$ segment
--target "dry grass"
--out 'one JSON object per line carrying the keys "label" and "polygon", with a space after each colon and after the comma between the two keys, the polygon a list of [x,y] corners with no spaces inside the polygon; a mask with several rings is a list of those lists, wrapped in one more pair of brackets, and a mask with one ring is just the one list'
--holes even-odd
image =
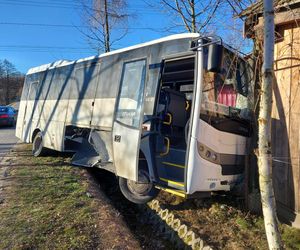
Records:
{"label": "dry grass", "polygon": [[14,153],[10,154],[8,162],[13,163],[14,167],[9,167],[6,178],[8,184],[1,194],[4,198],[0,206],[0,249],[118,249],[139,248],[139,244],[121,219],[115,216],[118,212],[114,210],[104,197],[99,197],[98,190],[92,188],[85,169],[71,167],[68,163],[69,159],[60,156],[36,158],[31,157],[29,147],[20,144]]}
{"label": "dry grass", "polygon": [[[161,236],[155,232],[147,225],[141,225],[136,216],[143,216],[139,214],[135,205],[125,200],[116,189],[111,187],[108,175],[96,174],[102,189],[102,191],[85,169],[69,166],[69,159],[59,155],[48,157],[32,158],[29,146],[18,145],[15,152],[11,153],[4,164],[10,165],[5,179],[6,185],[5,189],[0,192],[0,249],[142,249],[173,249],[172,245],[167,241],[162,240]],[[226,196],[220,196],[196,202],[192,200],[187,201],[165,193],[161,193],[158,198],[163,206],[169,209],[179,218],[210,245],[217,249],[267,249],[267,245],[262,218],[242,211],[239,201],[232,197]],[[281,229],[286,249],[300,249],[300,231],[282,224]],[[111,181],[114,182],[113,176]]]}
{"label": "dry grass", "polygon": [[[187,201],[167,194],[161,193],[158,198],[163,206],[173,211],[176,217],[191,227],[195,233],[196,233],[210,245],[217,249],[268,249],[267,242],[264,230],[264,223],[262,217],[250,214],[251,213],[242,210],[242,201],[232,196],[218,196],[201,200],[189,200]],[[285,245],[285,249],[295,250],[300,248],[300,230],[282,224],[280,227],[281,229],[282,237]]]}

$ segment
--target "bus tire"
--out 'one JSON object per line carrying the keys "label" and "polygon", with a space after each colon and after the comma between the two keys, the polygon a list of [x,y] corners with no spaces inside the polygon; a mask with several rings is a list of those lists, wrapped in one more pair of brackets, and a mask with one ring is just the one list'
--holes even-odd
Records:
{"label": "bus tire", "polygon": [[37,157],[42,156],[44,155],[46,150],[45,149],[43,146],[43,139],[42,132],[38,131],[34,137],[32,145],[32,150],[33,156]]}
{"label": "bus tire", "polygon": [[146,170],[140,170],[139,173],[139,178],[142,182],[137,182],[129,180],[125,178],[119,177],[119,186],[122,193],[125,197],[125,198],[134,203],[139,204],[143,204],[148,202],[155,198],[159,192],[159,190],[155,188],[154,184],[149,181],[149,176]]}

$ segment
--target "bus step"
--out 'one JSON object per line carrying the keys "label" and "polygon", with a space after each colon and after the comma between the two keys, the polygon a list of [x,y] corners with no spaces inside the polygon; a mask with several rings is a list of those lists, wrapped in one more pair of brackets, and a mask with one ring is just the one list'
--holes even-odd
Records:
{"label": "bus step", "polygon": [[159,177],[160,180],[169,187],[175,188],[179,190],[184,190],[185,184],[184,186],[184,182],[181,182],[173,180],[167,179],[168,178]]}
{"label": "bus step", "polygon": [[158,186],[156,186],[156,188],[178,196],[180,197],[187,198],[187,194],[182,190],[179,190],[171,188],[166,188]]}

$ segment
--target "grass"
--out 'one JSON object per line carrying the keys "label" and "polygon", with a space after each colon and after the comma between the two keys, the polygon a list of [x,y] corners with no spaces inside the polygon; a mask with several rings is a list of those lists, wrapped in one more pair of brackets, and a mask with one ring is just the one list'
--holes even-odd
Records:
{"label": "grass", "polygon": [[84,175],[84,170],[68,166],[64,159],[60,157],[46,157],[42,158],[22,157],[22,161],[16,160],[18,166],[9,168],[8,177],[11,181],[9,186],[5,189],[5,200],[0,206],[0,249],[91,249],[98,245],[99,238],[95,229],[97,226],[97,216],[93,216],[97,211],[97,204],[87,195],[88,191],[88,183]]}
{"label": "grass", "polygon": [[293,228],[285,225],[283,225],[281,229],[282,233],[282,238],[285,244],[287,250],[288,249],[294,250],[299,250],[300,248],[300,230],[298,229]]}
{"label": "grass", "polygon": [[[172,196],[161,193],[158,198],[161,202],[161,206],[167,208],[173,212],[175,216],[188,225],[201,237],[215,249],[268,249],[263,217],[261,216],[251,214],[239,207],[241,201],[235,201],[235,197],[225,196],[218,196],[196,201],[190,200],[179,200]],[[284,224],[280,224],[280,229],[282,238],[284,245],[284,249],[293,250],[300,250],[300,230],[291,227]]]}
{"label": "grass", "polygon": [[[128,202],[120,193],[107,195],[104,191],[113,190],[107,181],[107,177],[113,175],[106,175],[100,171],[87,171],[78,167],[70,166],[70,159],[57,154],[52,156],[35,158],[31,156],[30,145],[17,145],[15,152],[9,154],[4,164],[9,165],[7,175],[4,182],[5,189],[0,191],[0,249],[106,249],[174,249],[173,244],[165,240],[152,229],[150,225],[141,224],[137,218],[139,210],[133,204]],[[102,179],[100,189],[98,179]],[[147,236],[151,234],[151,241]]]}
{"label": "grass", "polygon": [[[100,249],[109,249],[120,246],[116,249],[139,249],[134,239],[140,233],[140,241],[145,249],[157,249],[157,245],[161,245],[160,237],[151,241],[147,236],[153,233],[146,225],[142,225],[129,218],[137,216],[133,205],[125,202],[115,194],[111,194],[115,200],[113,203],[121,208],[117,211],[105,201],[105,198],[93,197],[94,193],[90,194],[91,184],[86,175],[86,171],[80,168],[69,166],[69,160],[59,156],[36,158],[30,156],[30,146],[18,146],[17,151],[12,154],[9,161],[13,166],[8,169],[7,185],[3,191],[0,190],[0,249]],[[171,209],[176,217],[192,228],[199,236],[216,249],[268,249],[264,229],[264,223],[262,217],[256,216],[243,211],[229,198],[220,197],[204,199],[198,204],[191,200],[184,200],[164,193],[160,193],[159,199],[164,207]],[[280,228],[285,246],[288,250],[300,249],[300,230],[281,224]],[[133,233],[128,231],[122,220],[119,211],[126,217]],[[1,200],[4,193],[4,201]],[[152,243],[157,240],[157,244]]]}

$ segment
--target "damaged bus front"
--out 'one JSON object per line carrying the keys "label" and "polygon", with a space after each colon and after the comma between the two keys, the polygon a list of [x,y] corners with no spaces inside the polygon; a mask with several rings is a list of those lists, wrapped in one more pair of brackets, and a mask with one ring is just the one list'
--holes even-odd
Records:
{"label": "damaged bus front", "polygon": [[242,181],[251,130],[250,123],[251,113],[249,108],[248,95],[251,72],[248,63],[241,58],[238,53],[222,45],[220,40],[198,38],[191,43],[191,47],[189,52],[168,56],[162,59],[160,71],[159,83],[156,92],[154,114],[144,118],[142,139],[140,147],[143,153],[139,160],[139,174],[140,180],[149,180],[148,186],[142,181],[123,180],[127,185],[127,189],[124,193],[127,198],[135,202],[150,198],[142,195],[151,191],[151,185],[182,197],[194,197],[198,195],[205,196],[217,191],[229,191],[237,184]]}

